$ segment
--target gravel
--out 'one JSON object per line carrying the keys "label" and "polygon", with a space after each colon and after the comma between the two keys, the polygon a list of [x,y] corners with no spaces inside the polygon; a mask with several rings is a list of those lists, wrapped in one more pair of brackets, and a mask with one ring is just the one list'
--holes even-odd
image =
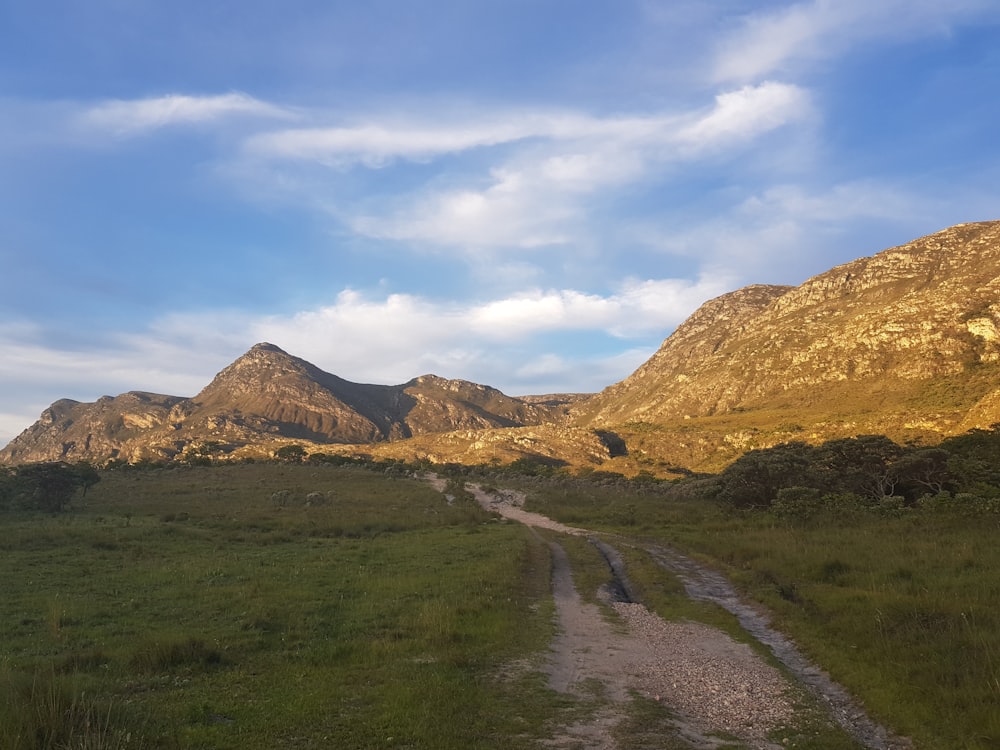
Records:
{"label": "gravel", "polygon": [[[599,607],[582,602],[573,584],[568,558],[560,546],[552,542],[553,590],[560,632],[553,643],[548,667],[551,686],[558,691],[588,693],[584,685],[600,682],[608,700],[622,708],[617,714],[599,710],[590,722],[576,723],[550,744],[555,747],[614,748],[614,728],[634,692],[665,704],[674,711],[676,732],[693,748],[709,750],[725,745],[719,734],[735,736],[754,750],[776,750],[783,747],[767,739],[775,729],[795,723],[794,686],[786,676],[746,645],[707,625],[689,622],[667,622],[634,600],[622,560],[615,549],[586,530],[565,525],[523,509],[524,495],[507,489],[486,493],[478,485],[468,484],[467,489],[485,509],[532,527],[589,538],[608,561],[616,582],[604,592],[605,602],[616,612],[625,627],[613,627]],[[789,641],[771,628],[762,614],[744,604],[725,579],[671,550],[659,547],[646,550],[666,569],[680,576],[692,598],[711,600],[736,614],[743,626],[791,670],[799,684],[810,689],[829,705],[831,716],[867,748],[886,750],[911,747],[909,741],[893,736],[866,716],[843,690],[816,667],[808,663]]]}

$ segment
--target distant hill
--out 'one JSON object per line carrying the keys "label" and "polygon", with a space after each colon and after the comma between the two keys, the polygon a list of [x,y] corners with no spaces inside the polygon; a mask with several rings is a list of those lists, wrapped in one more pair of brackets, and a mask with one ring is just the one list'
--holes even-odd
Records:
{"label": "distant hill", "polygon": [[132,392],[86,404],[62,399],[44,411],[40,419],[0,451],[0,461],[11,463],[47,460],[161,460],[183,455],[194,448],[225,453],[250,445],[296,440],[316,444],[364,444],[448,431],[520,427],[558,420],[559,408],[533,404],[506,396],[496,389],[461,380],[449,380],[432,375],[421,376],[399,386],[358,384],[339,378],[268,343],[260,343],[223,370],[194,398]]}
{"label": "distant hill", "polygon": [[961,225],[829,270],[796,287],[752,285],[708,301],[666,339],[658,351],[631,376],[595,395],[568,394],[514,398],[484,385],[426,375],[394,387],[347,382],[269,344],[256,345],[219,374],[193,399],[137,392],[86,404],[62,399],[45,410],[38,421],[0,452],[0,463],[48,460],[169,459],[198,453],[216,455],[266,454],[273,446],[297,440],[324,451],[471,463],[510,461],[522,457],[623,470],[717,469],[750,449],[792,440],[818,440],[879,432],[899,441],[936,442],[945,436],[1000,422],[1000,221]]}
{"label": "distant hill", "polygon": [[685,465],[719,465],[752,447],[761,447],[790,439],[819,439],[867,433],[887,434],[895,439],[934,442],[946,435],[1000,422],[1000,222],[964,224],[837,267],[794,287],[750,286],[707,302],[665,340],[659,350],[630,377],[575,407],[576,423],[621,430],[630,446]]}

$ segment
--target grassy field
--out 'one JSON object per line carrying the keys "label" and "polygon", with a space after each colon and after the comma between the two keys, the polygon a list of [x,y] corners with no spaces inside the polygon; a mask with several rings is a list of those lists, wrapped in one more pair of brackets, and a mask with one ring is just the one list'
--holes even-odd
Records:
{"label": "grassy field", "polygon": [[495,523],[465,497],[452,502],[417,481],[388,479],[356,467],[274,465],[110,471],[69,513],[55,516],[18,513],[0,514],[0,578],[5,586],[0,608],[0,748],[141,748],[416,747],[457,748],[534,746],[534,738],[547,736],[546,722],[566,707],[521,660],[543,654],[552,633],[547,549],[519,526]]}
{"label": "grassy field", "polygon": [[[35,748],[522,748],[535,747],[589,706],[548,690],[539,668],[554,630],[546,543],[517,524],[496,522],[452,485],[451,500],[424,484],[351,466],[253,464],[234,466],[112,470],[65,514],[0,512],[0,643],[0,750]],[[661,484],[552,478],[523,481],[531,508],[564,522],[676,546],[719,568],[773,612],[777,623],[885,724],[914,740],[917,750],[1000,748],[1000,578],[1000,515],[940,507],[881,514],[859,511],[791,520],[762,511],[742,512],[673,492]],[[732,616],[686,598],[678,582],[632,546],[624,547],[633,585],[664,616],[702,620],[735,632]],[[585,598],[608,579],[599,556],[583,540],[563,540],[574,560],[574,575]],[[622,747],[654,747],[663,734],[625,730]],[[634,726],[656,727],[664,715],[635,704]],[[512,487],[512,477],[490,477],[489,482]]]}
{"label": "grassy field", "polygon": [[[912,737],[918,750],[986,750],[1000,747],[1000,544],[1000,514],[951,508],[913,508],[890,514],[856,511],[790,521],[764,511],[743,512],[666,492],[565,480],[536,481],[526,484],[529,508],[569,524],[602,529],[633,538],[669,543],[722,570],[738,586],[773,612],[776,627],[793,636],[807,653],[862,701],[872,715],[902,735]],[[707,618],[711,612],[697,612],[656,566],[634,558],[629,576],[664,616]]]}

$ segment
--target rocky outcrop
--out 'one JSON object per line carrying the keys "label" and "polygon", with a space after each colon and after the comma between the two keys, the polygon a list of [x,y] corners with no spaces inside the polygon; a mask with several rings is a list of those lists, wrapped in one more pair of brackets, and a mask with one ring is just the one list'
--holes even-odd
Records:
{"label": "rocky outcrop", "polygon": [[352,383],[325,371],[268,343],[260,343],[216,375],[212,382],[193,398],[131,393],[86,404],[64,400],[51,405],[36,423],[0,451],[0,462],[14,463],[45,460],[121,460],[166,459],[195,450],[210,453],[228,453],[251,444],[295,440],[317,444],[363,444],[398,440],[428,433],[520,427],[551,421],[558,410],[508,397],[496,389],[461,380],[449,380],[432,375],[421,376],[401,385],[389,386]]}
{"label": "rocky outcrop", "polygon": [[[920,383],[935,384],[946,378],[965,388],[976,376],[976,369],[1000,361],[1000,221],[958,226],[899,247],[837,267],[796,287],[749,287],[708,302],[666,340],[655,355],[626,380],[605,390],[577,412],[581,423],[616,424],[632,421],[661,423],[767,407],[808,404],[813,412],[838,413],[845,405],[827,399],[841,399],[846,385],[860,401],[850,407],[860,411],[879,409],[886,395],[901,389],[913,394],[913,411],[939,406],[954,413],[939,415],[946,430],[959,421],[968,403],[934,404],[920,396]],[[891,425],[900,415],[886,415]]]}
{"label": "rocky outcrop", "polygon": [[0,452],[0,462],[13,463],[53,460],[79,460],[92,456],[136,458],[142,453],[127,452],[122,456],[123,448],[146,435],[170,424],[172,411],[183,399],[172,396],[134,391],[114,397],[105,396],[92,403],[83,403],[67,399],[57,401],[44,411],[36,422]]}
{"label": "rocky outcrop", "polygon": [[166,458],[192,453],[242,455],[295,440],[370,455],[473,463],[507,461],[523,457],[588,465],[606,462],[626,470],[717,469],[748,450],[790,440],[818,440],[876,432],[898,440],[928,440],[1000,421],[1000,221],[961,225],[832,269],[796,287],[753,285],[710,300],[685,321],[633,375],[592,397],[573,394],[512,398],[489,386],[425,375],[395,386],[352,383],[268,344],[258,344],[218,374],[198,395],[188,398],[133,392],[91,403],[56,401],[34,424],[0,452],[0,462]]}

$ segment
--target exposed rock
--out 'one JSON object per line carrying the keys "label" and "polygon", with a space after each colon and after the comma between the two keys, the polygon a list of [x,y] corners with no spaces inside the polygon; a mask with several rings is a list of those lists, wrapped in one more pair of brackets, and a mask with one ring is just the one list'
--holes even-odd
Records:
{"label": "exposed rock", "polygon": [[357,384],[335,376],[268,343],[260,343],[223,370],[200,393],[190,399],[135,392],[86,404],[68,400],[58,401],[44,411],[39,420],[0,452],[0,462],[11,463],[46,460],[169,459],[197,447],[203,455],[230,453],[244,446],[288,439],[314,444],[358,444],[397,440],[423,434],[459,430],[483,430],[534,425],[554,419],[559,412],[507,396],[492,387],[427,374],[397,386]]}
{"label": "exposed rock", "polygon": [[258,344],[222,371],[194,398],[133,392],[88,403],[58,400],[0,453],[0,464],[44,460],[165,459],[177,456],[262,455],[295,441],[332,452],[471,463],[505,462],[524,457],[580,465],[607,465],[626,470],[716,469],[748,450],[791,440],[818,440],[877,432],[899,440],[933,440],[1000,421],[1000,221],[961,225],[837,267],[796,287],[753,285],[710,300],[683,323],[633,375],[596,395],[564,394],[512,398],[489,386],[425,375],[395,386],[357,384],[328,373],[268,343]]}
{"label": "exposed rock", "polygon": [[[576,410],[577,424],[616,425],[631,423],[675,425],[686,419],[781,410],[819,435],[835,434],[838,430],[816,429],[820,420],[873,426],[878,432],[899,433],[904,425],[922,424],[926,438],[955,431],[977,400],[977,422],[1000,419],[995,400],[983,399],[994,383],[989,367],[1000,360],[1000,222],[961,225],[832,269],[795,288],[751,286],[709,301],[665,341],[657,353],[626,380],[609,388]],[[743,451],[754,444],[744,433],[723,437]]]}

